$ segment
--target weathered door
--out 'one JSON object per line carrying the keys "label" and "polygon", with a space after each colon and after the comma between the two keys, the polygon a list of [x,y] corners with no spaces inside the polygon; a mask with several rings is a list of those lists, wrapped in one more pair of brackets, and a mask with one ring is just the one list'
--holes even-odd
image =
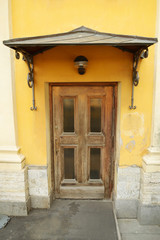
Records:
{"label": "weathered door", "polygon": [[113,132],[113,124],[114,86],[52,86],[53,106],[54,156],[55,196],[58,198],[84,198],[101,199],[110,197],[111,175],[111,171]]}

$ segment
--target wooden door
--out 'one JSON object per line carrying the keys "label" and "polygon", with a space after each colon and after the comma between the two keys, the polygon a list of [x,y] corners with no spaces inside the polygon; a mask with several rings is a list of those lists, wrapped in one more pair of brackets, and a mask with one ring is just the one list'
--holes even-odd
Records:
{"label": "wooden door", "polygon": [[113,124],[113,120],[114,86],[52,86],[53,110],[54,152],[54,159],[55,193],[56,198],[68,198],[101,199],[110,197],[111,173],[112,160]]}

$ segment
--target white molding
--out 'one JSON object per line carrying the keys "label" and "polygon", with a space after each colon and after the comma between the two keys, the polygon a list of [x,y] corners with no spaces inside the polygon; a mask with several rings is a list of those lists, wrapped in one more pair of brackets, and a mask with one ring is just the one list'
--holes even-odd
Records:
{"label": "white molding", "polygon": [[21,154],[0,154],[0,163],[22,163],[20,162],[24,161],[25,157]]}
{"label": "white molding", "polygon": [[0,146],[0,152],[14,152],[18,153],[20,149],[20,147],[14,146]]}
{"label": "white molding", "polygon": [[160,172],[160,151],[159,153],[155,152],[156,153],[149,153],[149,154],[144,156],[143,159],[142,166],[144,171],[147,172]]}
{"label": "white molding", "polygon": [[[154,82],[154,87],[153,98],[153,102],[152,127],[152,136],[151,140],[152,146],[160,146],[160,120],[159,122],[160,116],[160,110],[159,106],[160,100],[160,44],[158,41],[155,46],[155,63]],[[159,40],[160,36],[160,0],[157,0],[157,10],[156,29],[156,36]]]}
{"label": "white molding", "polygon": [[142,166],[144,171],[147,172],[160,172],[160,147],[150,147],[148,150],[148,154],[144,156],[143,157]]}
{"label": "white molding", "polygon": [[0,170],[3,171],[19,170],[23,168],[24,168],[25,164],[25,159],[24,155],[20,154],[19,155],[20,148],[16,146],[0,146]]}
{"label": "white molding", "polygon": [[152,146],[148,148],[149,153],[156,154],[160,154],[160,146]]}
{"label": "white molding", "polygon": [[10,162],[6,163],[0,162],[0,171],[6,172],[10,172],[22,170],[25,166],[25,161],[21,161],[23,162],[16,163],[12,163]]}

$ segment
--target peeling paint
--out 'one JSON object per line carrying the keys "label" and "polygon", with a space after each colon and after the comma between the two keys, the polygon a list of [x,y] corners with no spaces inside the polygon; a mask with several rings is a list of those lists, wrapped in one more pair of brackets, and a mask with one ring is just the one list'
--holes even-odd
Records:
{"label": "peeling paint", "polygon": [[148,130],[145,134],[144,139],[143,137],[142,141],[139,146],[140,146],[140,151],[142,152],[147,149],[147,142]]}
{"label": "peeling paint", "polygon": [[130,135],[130,138],[134,138],[133,134],[131,137]]}
{"label": "peeling paint", "polygon": [[133,112],[135,113],[128,113],[124,115],[122,123],[122,128],[123,134],[130,137],[131,136],[143,136],[144,132],[144,115],[137,112]]}
{"label": "peeling paint", "polygon": [[136,143],[135,140],[131,140],[133,141],[128,142],[125,147],[125,149],[129,151],[129,153],[130,151],[131,153],[134,148]]}

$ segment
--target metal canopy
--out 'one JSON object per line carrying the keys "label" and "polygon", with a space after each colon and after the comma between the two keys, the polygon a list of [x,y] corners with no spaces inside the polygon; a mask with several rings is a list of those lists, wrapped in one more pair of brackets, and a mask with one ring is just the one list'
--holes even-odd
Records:
{"label": "metal canopy", "polygon": [[19,38],[3,41],[4,44],[9,47],[20,52],[29,54],[33,56],[36,55],[53,47],[61,45],[103,45],[116,47],[129,52],[134,53],[143,48],[146,48],[157,42],[157,38],[150,38],[128,35],[122,35],[99,32],[82,26],[80,27],[68,32],[57,34],[41,36],[33,37]]}
{"label": "metal canopy", "polygon": [[148,58],[148,47],[154,44],[158,41],[157,38],[150,38],[128,35],[122,35],[99,32],[82,26],[80,27],[68,32],[57,34],[41,36],[33,37],[19,38],[3,41],[4,45],[8,46],[16,51],[16,58],[19,59],[20,57],[19,52],[23,54],[23,58],[26,62],[28,66],[29,70],[27,81],[30,88],[32,88],[33,98],[33,107],[31,107],[31,110],[36,110],[37,108],[35,105],[34,82],[34,70],[33,57],[38,54],[48,50],[54,47],[64,45],[66,46],[71,45],[88,45],[93,46],[97,45],[106,46],[110,46],[118,48],[122,50],[122,51],[126,51],[132,53],[133,57],[133,62],[132,85],[132,92],[130,109],[136,109],[136,106],[134,106],[134,86],[137,86],[139,82],[138,65],[140,59]]}

